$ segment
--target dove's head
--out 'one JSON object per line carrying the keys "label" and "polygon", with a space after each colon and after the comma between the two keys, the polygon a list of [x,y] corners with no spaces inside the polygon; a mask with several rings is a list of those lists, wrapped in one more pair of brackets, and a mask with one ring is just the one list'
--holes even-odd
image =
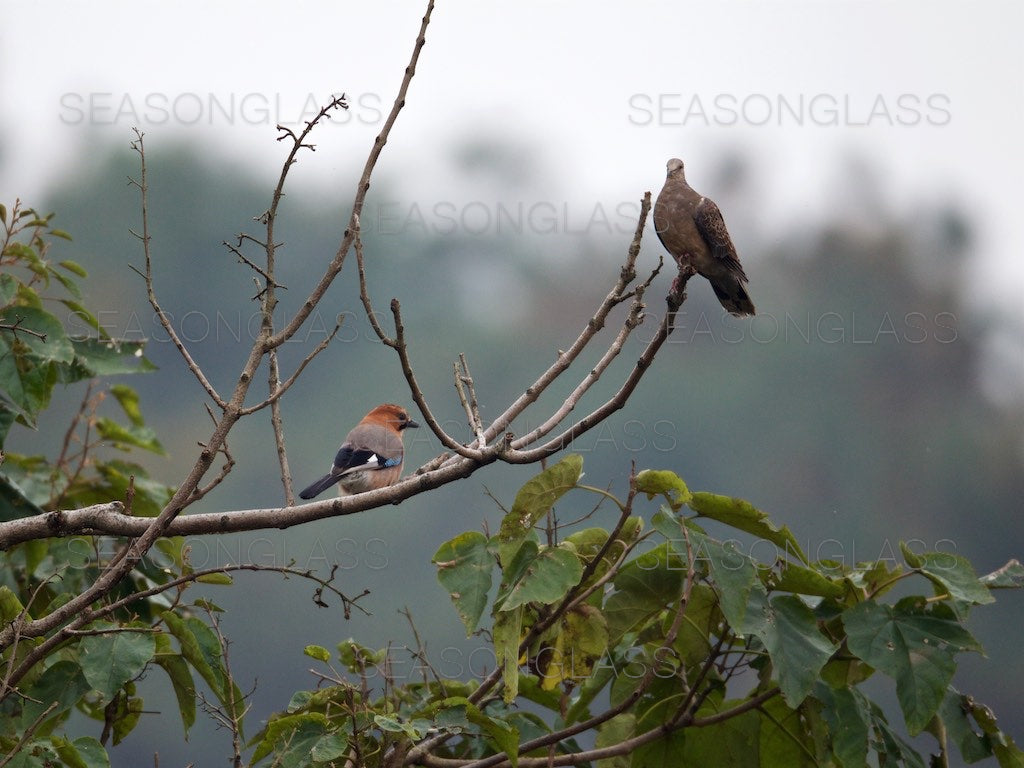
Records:
{"label": "dove's head", "polygon": [[684,166],[683,161],[677,158],[672,158],[667,163],[667,177],[671,178],[674,177],[684,178]]}

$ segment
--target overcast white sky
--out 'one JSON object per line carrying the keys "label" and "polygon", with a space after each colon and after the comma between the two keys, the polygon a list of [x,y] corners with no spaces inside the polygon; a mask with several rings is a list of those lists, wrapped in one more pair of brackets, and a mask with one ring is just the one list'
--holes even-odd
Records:
{"label": "overcast white sky", "polygon": [[[750,217],[787,225],[837,199],[826,194],[844,183],[842,156],[858,155],[879,168],[880,203],[898,210],[914,199],[953,199],[981,220],[982,282],[1016,308],[1024,281],[1024,217],[1020,212],[1024,119],[1023,3],[1018,2],[804,2],[624,3],[439,0],[409,101],[378,168],[405,181],[404,194],[423,203],[517,194],[506,190],[466,190],[447,148],[460,139],[493,137],[540,150],[534,170],[550,202],[565,200],[584,211],[660,189],[667,157],[682,156],[694,187],[713,195],[711,159],[734,150],[753,162],[762,196]],[[269,178],[283,154],[272,125],[297,120],[333,92],[348,92],[353,106],[346,118],[316,136],[320,149],[292,182],[352,193],[354,179],[338,173],[363,158],[399,83],[425,5],[419,2],[177,3],[133,2],[78,3],[45,1],[5,3],[0,43],[0,199],[37,201],[55,179],[107,142],[128,143],[132,125],[146,129],[149,148],[182,137],[245,161]]]}

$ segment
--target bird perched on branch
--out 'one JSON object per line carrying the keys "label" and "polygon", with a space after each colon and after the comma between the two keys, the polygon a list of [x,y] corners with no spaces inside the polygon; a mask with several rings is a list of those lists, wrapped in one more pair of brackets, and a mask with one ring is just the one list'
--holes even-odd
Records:
{"label": "bird perched on branch", "polygon": [[399,479],[404,454],[403,431],[407,428],[419,426],[402,407],[392,404],[381,404],[370,411],[347,435],[336,455],[330,472],[300,492],[300,499],[312,499],[336,483],[340,485],[339,495],[348,495],[390,486]]}
{"label": "bird perched on branch", "polygon": [[653,217],[656,231],[663,245],[675,259],[680,268],[689,265],[699,274],[708,279],[719,301],[729,313],[738,316],[755,315],[755,308],[744,286],[748,281],[717,205],[691,188],[686,181],[683,162],[677,158],[668,160],[666,181],[655,203]]}

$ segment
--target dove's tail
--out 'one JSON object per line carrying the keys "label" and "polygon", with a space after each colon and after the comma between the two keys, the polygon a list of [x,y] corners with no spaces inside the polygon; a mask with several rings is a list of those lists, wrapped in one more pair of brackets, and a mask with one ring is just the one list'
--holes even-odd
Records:
{"label": "dove's tail", "polygon": [[722,278],[711,281],[712,288],[721,305],[731,314],[737,316],[755,315],[755,307],[740,279],[731,275],[726,278]]}

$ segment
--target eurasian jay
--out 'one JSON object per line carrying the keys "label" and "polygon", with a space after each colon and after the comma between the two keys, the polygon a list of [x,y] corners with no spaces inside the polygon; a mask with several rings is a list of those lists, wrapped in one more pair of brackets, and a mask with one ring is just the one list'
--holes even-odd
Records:
{"label": "eurasian jay", "polygon": [[337,453],[330,472],[299,493],[301,499],[312,499],[334,484],[340,484],[339,495],[348,495],[390,486],[396,482],[400,475],[404,452],[402,430],[419,426],[402,407],[392,404],[382,404],[373,409],[349,432]]}

